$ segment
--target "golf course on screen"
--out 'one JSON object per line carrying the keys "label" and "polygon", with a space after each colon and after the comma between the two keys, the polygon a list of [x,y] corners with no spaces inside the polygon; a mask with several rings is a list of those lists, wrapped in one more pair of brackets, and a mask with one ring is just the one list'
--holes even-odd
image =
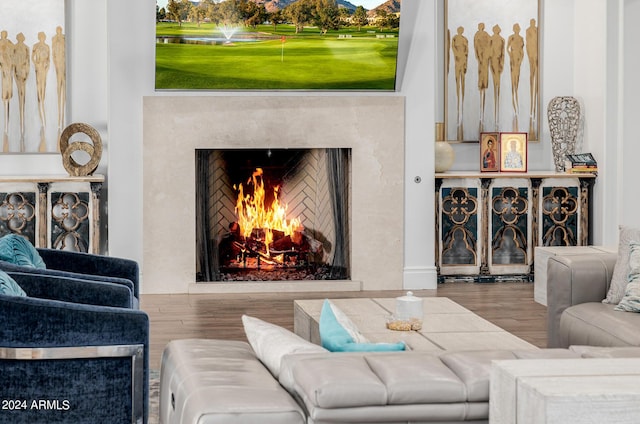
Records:
{"label": "golf course on screen", "polygon": [[395,86],[398,43],[398,29],[383,30],[373,27],[346,27],[323,34],[315,27],[305,27],[303,31],[296,33],[294,25],[280,24],[275,28],[271,25],[258,25],[254,27],[221,27],[211,23],[196,23],[158,22],[156,26],[156,65],[155,88],[161,90],[394,90]]}

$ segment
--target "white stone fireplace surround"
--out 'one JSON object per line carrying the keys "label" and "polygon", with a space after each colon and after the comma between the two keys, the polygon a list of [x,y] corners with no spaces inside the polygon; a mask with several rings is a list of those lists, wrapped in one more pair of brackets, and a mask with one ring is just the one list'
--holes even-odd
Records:
{"label": "white stone fireplace surround", "polygon": [[[403,288],[404,176],[404,98],[399,96],[150,96],[143,99],[143,277],[146,293],[192,293],[345,290],[395,290]],[[352,148],[350,221],[351,235],[351,281],[223,282],[195,283],[195,149],[312,148],[333,148]]]}

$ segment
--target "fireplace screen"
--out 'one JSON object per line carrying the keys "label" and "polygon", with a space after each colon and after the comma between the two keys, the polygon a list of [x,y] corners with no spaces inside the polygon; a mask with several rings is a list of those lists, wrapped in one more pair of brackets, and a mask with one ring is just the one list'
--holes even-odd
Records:
{"label": "fireplace screen", "polygon": [[197,252],[196,274],[198,282],[219,281],[331,280],[349,279],[349,205],[350,149],[258,149],[216,150],[196,150],[196,246]]}

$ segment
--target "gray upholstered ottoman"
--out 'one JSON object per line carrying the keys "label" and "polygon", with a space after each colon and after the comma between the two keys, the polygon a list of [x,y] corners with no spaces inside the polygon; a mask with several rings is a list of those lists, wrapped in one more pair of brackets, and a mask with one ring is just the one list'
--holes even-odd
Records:
{"label": "gray upholstered ottoman", "polygon": [[272,376],[257,358],[248,343],[237,341],[219,340],[187,339],[169,342],[163,353],[160,380],[160,396],[159,415],[161,424],[220,424],[224,423],[243,424],[305,424],[305,415],[299,406]]}

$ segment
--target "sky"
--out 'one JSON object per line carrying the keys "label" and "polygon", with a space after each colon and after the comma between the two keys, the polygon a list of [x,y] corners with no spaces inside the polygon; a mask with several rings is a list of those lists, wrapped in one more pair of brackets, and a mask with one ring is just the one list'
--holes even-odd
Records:
{"label": "sky", "polygon": [[[374,8],[385,2],[387,0],[350,0],[351,3],[357,6],[362,5],[365,9],[369,10]],[[168,0],[157,0],[157,3],[160,8],[165,7],[168,2]]]}

